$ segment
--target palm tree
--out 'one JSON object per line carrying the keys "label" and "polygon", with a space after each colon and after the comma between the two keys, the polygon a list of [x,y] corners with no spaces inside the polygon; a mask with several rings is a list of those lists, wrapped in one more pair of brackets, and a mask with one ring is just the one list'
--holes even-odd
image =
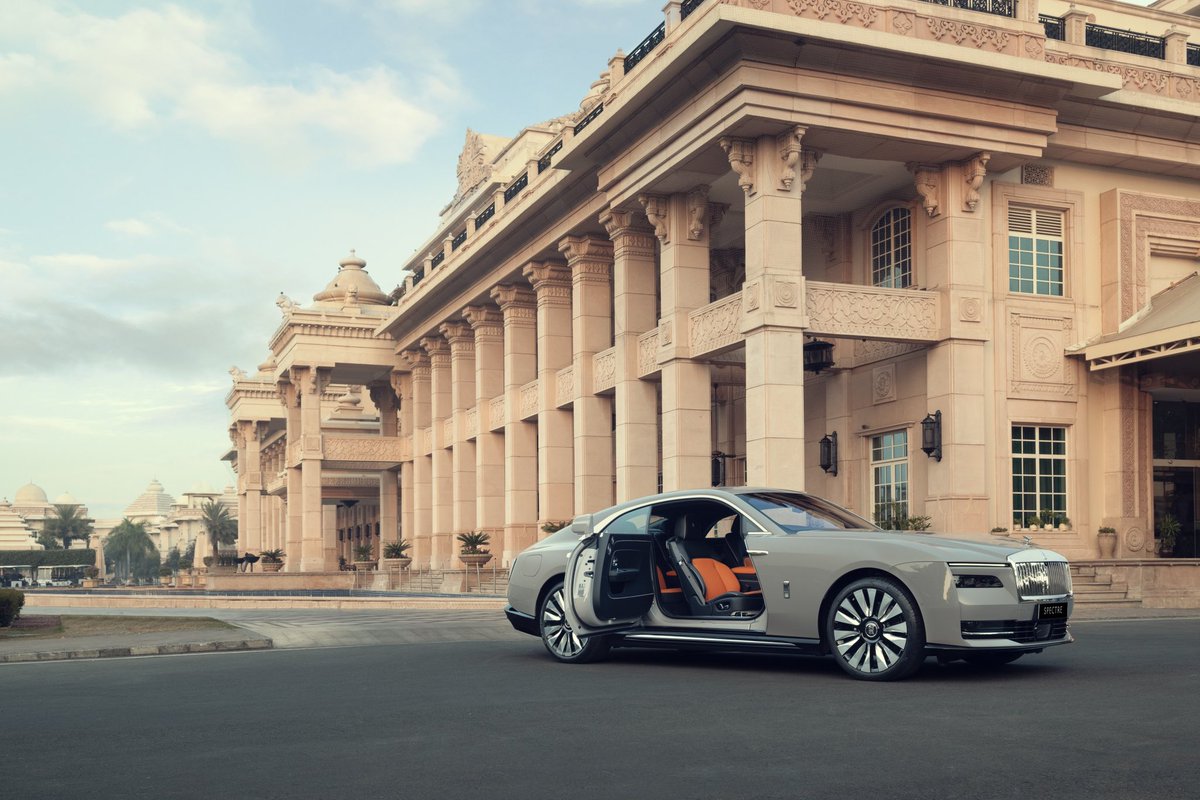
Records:
{"label": "palm tree", "polygon": [[105,557],[115,565],[117,575],[127,579],[131,576],[140,578],[153,576],[160,559],[156,545],[151,538],[145,521],[134,522],[127,517],[113,529],[104,542]]}
{"label": "palm tree", "polygon": [[219,545],[227,545],[235,543],[237,539],[238,529],[237,521],[232,518],[227,507],[218,501],[208,500],[201,506],[202,522],[206,530],[210,545],[213,564],[217,563]]}
{"label": "palm tree", "polygon": [[86,540],[90,537],[92,526],[88,519],[83,516],[78,505],[66,504],[55,504],[54,509],[55,516],[47,519],[45,527],[45,534],[60,541],[64,549],[69,549],[71,541],[78,539]]}

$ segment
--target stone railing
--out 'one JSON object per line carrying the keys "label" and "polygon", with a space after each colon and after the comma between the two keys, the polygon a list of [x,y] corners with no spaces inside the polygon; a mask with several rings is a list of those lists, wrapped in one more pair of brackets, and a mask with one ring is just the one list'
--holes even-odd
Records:
{"label": "stone railing", "polygon": [[539,384],[538,380],[534,380],[521,387],[520,392],[519,414],[518,418],[524,420],[536,417],[538,413],[538,390]]}
{"label": "stone railing", "polygon": [[479,432],[478,417],[478,407],[473,407],[465,411],[465,416],[463,437],[468,440],[476,438]]}
{"label": "stone railing", "polygon": [[432,427],[425,427],[419,431],[419,444],[418,453],[423,455],[430,454],[433,448],[433,432]]}
{"label": "stone railing", "polygon": [[689,313],[690,346],[692,358],[717,352],[741,342],[744,338],[740,329],[742,314],[742,296],[740,291]]}
{"label": "stone railing", "polygon": [[637,344],[638,360],[638,378],[644,378],[659,372],[659,366],[657,362],[657,356],[659,336],[658,327],[638,336]]}
{"label": "stone railing", "polygon": [[489,430],[494,431],[503,429],[506,423],[506,400],[504,394],[491,400],[489,404],[488,417],[488,424]]}
{"label": "stone railing", "polygon": [[593,355],[593,381],[592,392],[598,394],[613,389],[615,385],[616,357],[615,348],[610,348]]}
{"label": "stone railing", "polygon": [[266,493],[274,495],[282,493],[286,489],[287,481],[286,470],[281,470],[275,476],[270,478],[266,483],[264,488]]}
{"label": "stone railing", "polygon": [[909,341],[937,341],[940,336],[940,297],[939,293],[908,289],[888,289],[876,287],[808,281],[806,293],[806,307],[810,325],[809,332],[815,335],[829,335]]}
{"label": "stone railing", "polygon": [[572,404],[574,397],[574,376],[573,365],[557,371],[556,376],[555,390],[556,406],[561,407]]}
{"label": "stone railing", "polygon": [[443,448],[449,447],[456,441],[455,424],[455,419],[453,414],[443,420],[442,435],[439,445]]}

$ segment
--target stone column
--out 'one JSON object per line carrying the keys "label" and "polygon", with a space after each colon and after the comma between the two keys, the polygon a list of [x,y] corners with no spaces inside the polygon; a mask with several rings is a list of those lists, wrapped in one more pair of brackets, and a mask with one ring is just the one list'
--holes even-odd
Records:
{"label": "stone column", "polygon": [[803,489],[805,485],[804,375],[803,362],[804,330],[807,326],[801,252],[803,186],[816,164],[818,153],[801,149],[802,128],[795,128],[778,137],[760,137],[756,140],[726,139],[720,140],[745,192],[745,237],[746,277],[743,289],[743,330],[745,334],[746,380],[747,484]]}
{"label": "stone column", "polygon": [[[396,541],[399,537],[399,479],[398,468],[391,468],[380,471],[380,493],[379,510],[381,535],[380,546],[386,543]],[[389,382],[380,382],[369,386],[370,397],[380,415],[380,436],[396,440],[398,436],[397,398]]]}
{"label": "stone column", "polygon": [[462,313],[474,331],[475,355],[475,398],[477,421],[477,431],[475,445],[475,480],[476,526],[490,535],[492,552],[503,567],[511,563],[504,558],[505,492],[505,475],[504,471],[505,443],[503,433],[491,431],[491,401],[504,394],[504,337],[503,318],[499,309],[487,306],[467,306]]}
{"label": "stone column", "polygon": [[261,459],[260,438],[266,423],[247,420],[238,420],[240,501],[239,506],[239,551],[258,553],[263,549],[263,528],[262,524],[263,508],[263,475]]}
{"label": "stone column", "polygon": [[614,398],[616,422],[616,503],[657,492],[658,482],[658,446],[657,392],[655,384],[638,378],[638,337],[657,326],[656,303],[657,299],[654,233],[640,213],[612,209],[600,217],[613,243],[613,328],[616,364]]}
{"label": "stone column", "polygon": [[410,369],[413,433],[412,494],[413,498],[412,527],[409,535],[413,545],[413,567],[428,568],[431,564],[432,540],[432,511],[433,505],[432,456],[425,454],[426,432],[431,422],[431,367],[429,358],[423,350],[404,350],[403,355]]}
{"label": "stone column", "polygon": [[572,364],[572,332],[570,271],[563,265],[550,262],[533,262],[526,266],[523,273],[533,287],[537,297],[538,447],[538,522],[570,520],[574,513],[574,495],[573,416],[571,411],[558,408],[557,373]]}
{"label": "stone column", "polygon": [[293,366],[292,370],[299,384],[300,404],[300,441],[289,443],[289,448],[298,448],[303,492],[300,512],[301,524],[300,570],[306,572],[318,572],[337,567],[335,557],[331,566],[328,562],[324,538],[325,530],[322,507],[322,484],[321,477],[322,455],[321,420],[321,398],[329,377],[327,368]]}
{"label": "stone column", "polygon": [[586,513],[611,506],[614,502],[613,404],[609,397],[593,394],[593,356],[612,345],[612,244],[608,240],[593,236],[570,236],[559,242],[559,249],[567,259],[572,281],[571,309],[572,313],[573,444],[575,485],[574,506],[576,513]]}
{"label": "stone column", "polygon": [[451,456],[452,464],[452,535],[449,542],[451,563],[456,570],[463,567],[458,555],[461,548],[456,539],[458,534],[474,531],[476,526],[475,470],[476,442],[469,438],[475,433],[466,429],[468,412],[475,403],[475,353],[474,332],[467,322],[444,323],[439,329],[450,346],[451,406],[454,431]]}
{"label": "stone column", "polygon": [[536,296],[530,291],[511,284],[502,284],[492,289],[491,296],[501,307],[504,326],[504,389],[506,405],[504,478],[505,482],[505,531],[502,555],[505,563],[509,563],[522,550],[537,539],[538,497],[538,426],[521,419],[521,387],[535,379],[537,373]]}
{"label": "stone column", "polygon": [[412,546],[414,525],[413,514],[414,504],[413,467],[415,455],[415,438],[413,432],[413,404],[410,374],[394,371],[391,375],[392,390],[399,399],[398,435],[409,440],[409,458],[401,464],[398,475],[399,493],[400,501],[398,538],[404,538]]}
{"label": "stone column", "polygon": [[281,463],[286,472],[286,503],[282,511],[284,549],[287,556],[284,569],[289,572],[297,572],[301,570],[302,536],[303,481],[300,465],[292,456],[298,452],[301,439],[300,394],[299,378],[293,377],[278,383],[279,393],[286,410],[286,435],[280,454]]}
{"label": "stone column", "polygon": [[700,186],[686,194],[660,195],[641,195],[641,201],[661,243],[661,308],[657,360],[661,367],[662,413],[661,411],[663,490],[710,487],[712,446],[711,379],[709,365],[690,359],[688,313],[709,303],[709,223],[708,186]]}
{"label": "stone column", "polygon": [[452,454],[445,433],[445,421],[451,417],[451,378],[449,345],[440,335],[421,338],[421,345],[429,356],[431,368],[430,390],[431,402],[432,515],[430,565],[432,569],[447,569],[452,567]]}

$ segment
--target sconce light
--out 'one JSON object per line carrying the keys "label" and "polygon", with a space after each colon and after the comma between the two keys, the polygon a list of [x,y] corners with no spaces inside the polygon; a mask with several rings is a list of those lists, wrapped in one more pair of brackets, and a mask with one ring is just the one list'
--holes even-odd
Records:
{"label": "sconce light", "polygon": [[721,451],[715,451],[712,453],[711,466],[711,474],[712,486],[716,487],[725,485],[726,474],[725,465],[725,459],[726,455]]}
{"label": "sconce light", "polygon": [[818,374],[823,370],[831,368],[834,364],[832,355],[833,343],[817,340],[803,344],[803,369]]}
{"label": "sconce light", "polygon": [[820,441],[820,460],[819,464],[823,471],[834,476],[838,475],[838,454],[837,433],[835,432],[825,435]]}
{"label": "sconce light", "polygon": [[922,431],[922,442],[921,449],[928,456],[940,462],[942,457],[941,411],[937,410],[932,414],[927,414],[921,423]]}

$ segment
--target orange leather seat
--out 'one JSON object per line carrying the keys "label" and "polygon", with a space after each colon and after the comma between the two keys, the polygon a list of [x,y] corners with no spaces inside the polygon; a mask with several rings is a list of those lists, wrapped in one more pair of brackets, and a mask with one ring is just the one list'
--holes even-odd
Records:
{"label": "orange leather seat", "polygon": [[682,589],[677,585],[673,586],[669,586],[666,578],[669,576],[673,578],[677,577],[675,571],[668,571],[665,575],[661,568],[656,566],[660,594],[677,594],[682,593]]}
{"label": "orange leather seat", "polygon": [[[691,562],[703,579],[707,601],[711,601],[721,595],[730,593],[761,594],[760,590],[748,592],[741,592],[741,583],[735,573],[740,571],[745,572],[745,567],[731,568],[719,561],[709,558],[694,558]],[[753,575],[753,568],[749,571]]]}

